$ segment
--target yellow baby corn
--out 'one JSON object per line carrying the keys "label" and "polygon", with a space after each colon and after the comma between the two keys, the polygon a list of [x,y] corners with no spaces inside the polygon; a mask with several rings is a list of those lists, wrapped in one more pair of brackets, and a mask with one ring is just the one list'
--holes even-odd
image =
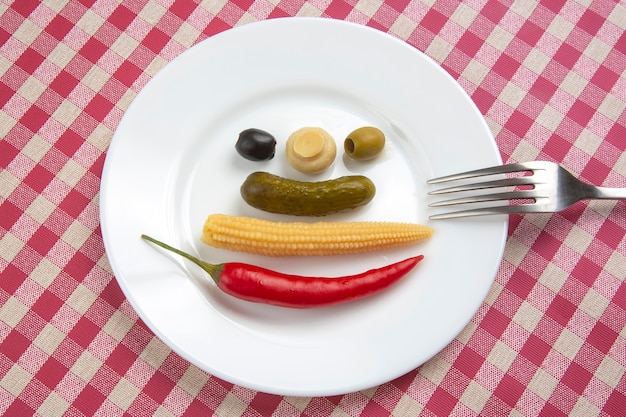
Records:
{"label": "yellow baby corn", "polygon": [[203,228],[202,241],[210,246],[235,251],[271,256],[295,256],[299,255],[310,256],[335,255],[363,252],[403,245],[432,236],[433,230],[429,226],[407,223],[381,222],[318,222],[314,223],[294,222],[275,222],[253,218],[218,214],[208,215]]}

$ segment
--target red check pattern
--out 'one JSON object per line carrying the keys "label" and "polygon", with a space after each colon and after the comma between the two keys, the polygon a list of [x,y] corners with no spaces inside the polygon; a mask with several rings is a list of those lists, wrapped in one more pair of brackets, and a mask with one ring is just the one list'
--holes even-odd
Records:
{"label": "red check pattern", "polygon": [[508,241],[495,283],[475,317],[451,344],[421,367],[387,384],[347,395],[322,398],[283,397],[257,392],[225,382],[190,365],[151,333],[125,299],[113,275],[104,250],[98,216],[99,187],[106,150],[113,133],[129,103],[164,65],[199,41],[230,28],[263,19],[299,15],[329,17],[371,26],[404,40],[440,63],[472,97],[490,125],[505,162],[545,159],[562,163],[584,180],[603,186],[626,187],[626,4],[616,0],[481,0],[469,1],[349,0],[299,1],[275,0],[171,1],[141,0],[125,2],[85,0],[54,1],[6,0],[0,3],[0,300],[0,413],[7,416],[208,416],[451,416],[624,416],[626,412],[626,209],[624,202],[589,202],[555,215],[511,216]]}

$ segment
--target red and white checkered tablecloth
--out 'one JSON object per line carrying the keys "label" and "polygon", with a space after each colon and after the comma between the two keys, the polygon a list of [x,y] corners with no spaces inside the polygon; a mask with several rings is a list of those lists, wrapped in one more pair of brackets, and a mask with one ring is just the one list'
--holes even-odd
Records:
{"label": "red and white checkered tablecloth", "polygon": [[275,396],[237,386],[205,373],[177,355],[145,326],[123,295],[108,262],[99,225],[99,191],[103,164],[111,137],[131,101],[161,68],[192,45],[221,31],[258,20],[295,15],[327,17],[367,25],[396,36],[433,58],[463,86],[487,120],[505,162],[541,159],[561,162],[580,178],[598,185],[626,188],[626,3],[620,0],[315,0],[311,1],[263,0],[130,0],[3,0],[0,4],[0,324],[0,413],[7,416],[373,416],[625,416],[626,404],[626,202],[587,202],[555,215],[511,215],[506,251],[491,291],[470,323],[446,348],[422,366],[397,379],[377,387],[340,396],[308,398]]}

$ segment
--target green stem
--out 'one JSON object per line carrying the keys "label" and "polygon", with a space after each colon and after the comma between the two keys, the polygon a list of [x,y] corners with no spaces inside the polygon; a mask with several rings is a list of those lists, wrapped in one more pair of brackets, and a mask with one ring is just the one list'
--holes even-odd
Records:
{"label": "green stem", "polygon": [[204,261],[192,255],[153,238],[142,233],[141,238],[151,242],[167,250],[175,253],[189,260],[201,268],[210,275],[213,280],[217,283],[219,282],[219,276],[225,264],[212,264]]}

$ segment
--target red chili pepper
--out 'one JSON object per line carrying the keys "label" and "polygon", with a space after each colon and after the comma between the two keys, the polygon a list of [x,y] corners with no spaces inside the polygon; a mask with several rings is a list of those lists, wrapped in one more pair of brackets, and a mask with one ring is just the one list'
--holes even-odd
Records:
{"label": "red chili pepper", "polygon": [[357,300],[378,293],[392,285],[414,268],[417,263],[423,259],[423,255],[413,257],[379,268],[369,270],[359,274],[334,278],[300,276],[281,273],[249,264],[234,262],[218,264],[211,264],[148,236],[142,234],[142,238],[189,259],[209,274],[221,290],[237,298],[249,301],[293,308],[307,308],[332,305]]}

